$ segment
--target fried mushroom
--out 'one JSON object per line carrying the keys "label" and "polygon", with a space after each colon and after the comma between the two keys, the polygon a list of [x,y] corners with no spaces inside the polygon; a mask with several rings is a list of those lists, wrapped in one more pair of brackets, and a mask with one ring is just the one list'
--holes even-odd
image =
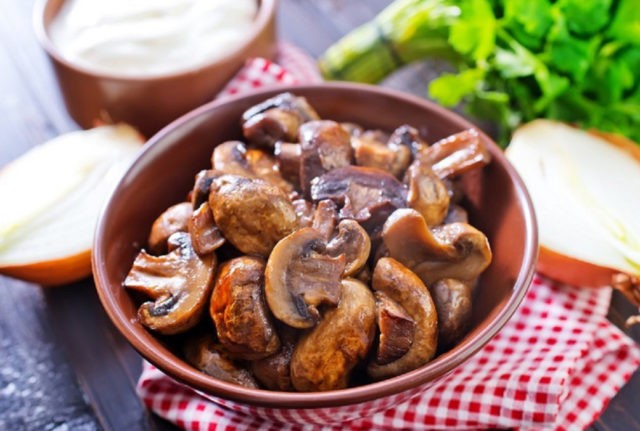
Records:
{"label": "fried mushroom", "polygon": [[345,256],[332,257],[327,254],[325,240],[319,232],[312,228],[302,228],[279,241],[268,258],[265,274],[265,296],[270,309],[275,317],[289,326],[302,329],[313,327],[320,319],[320,306],[336,306],[340,300],[341,294],[340,279],[345,267]]}
{"label": "fried mushroom", "polygon": [[265,358],[251,362],[251,371],[258,382],[268,389],[279,391],[295,391],[291,382],[290,367],[292,355],[297,342],[298,336],[295,330],[283,324],[279,331],[281,342],[281,347],[277,352]]}
{"label": "fried mushroom", "polygon": [[275,96],[259,104],[252,107],[243,113],[242,118],[243,135],[250,143],[271,148],[279,141],[293,142],[296,138],[300,125],[309,121],[318,120],[319,116],[309,104],[304,97],[297,97],[287,92]]}
{"label": "fried mushroom", "polygon": [[411,152],[409,147],[404,145],[398,145],[393,141],[387,141],[387,136],[379,131],[366,131],[357,136],[352,137],[351,141],[354,149],[354,156],[356,165],[376,168],[384,170],[390,173],[394,176],[400,178],[411,161]]}
{"label": "fried mushroom", "polygon": [[152,225],[148,241],[148,246],[149,250],[152,254],[159,255],[163,254],[167,252],[167,240],[174,232],[187,232],[188,226],[192,213],[192,205],[188,202],[184,202],[172,206],[167,209],[156,219]]}
{"label": "fried mushroom", "polygon": [[[437,314],[434,303],[426,286],[414,273],[399,262],[391,258],[381,258],[374,269],[372,280],[372,287],[375,292],[382,292],[403,309],[411,321],[415,323],[413,330],[413,338],[407,351],[396,359],[388,363],[373,361],[368,365],[367,370],[370,376],[377,380],[392,377],[415,369],[425,364],[434,357],[437,347],[438,325]],[[389,325],[391,329],[383,333],[384,326],[380,326],[381,332],[380,346],[393,341],[387,341],[382,338],[392,338],[395,326]],[[405,330],[398,328],[397,332],[402,332],[402,336],[409,336],[411,325],[407,324]],[[396,312],[399,316],[397,320],[403,321],[401,314]],[[406,342],[401,347],[406,346]]]}
{"label": "fried mushroom", "polygon": [[269,311],[266,305],[264,297],[264,272],[265,264],[263,260],[255,257],[243,256],[223,263],[220,267],[215,281],[210,303],[210,314],[215,326],[219,341],[234,358],[246,360],[260,359],[270,355],[277,351],[281,345]]}
{"label": "fried mushroom", "polygon": [[337,122],[328,120],[320,120],[304,123],[299,130],[299,141],[301,146],[300,167],[300,186],[305,196],[309,196],[312,180],[327,172],[337,168],[349,166],[353,158],[353,150],[351,146],[349,134]]}
{"label": "fried mushroom", "polygon": [[284,192],[279,188],[271,185],[262,180],[232,175],[223,175],[213,180],[209,197],[209,203],[216,223],[226,239],[244,254],[267,257],[278,241],[295,230],[298,224],[295,209]]}
{"label": "fried mushroom", "polygon": [[244,143],[240,141],[227,141],[215,147],[212,156],[212,165],[215,171],[225,174],[229,174],[261,179],[272,185],[279,187],[286,193],[293,191],[293,185],[287,181],[283,179],[279,171],[278,162],[271,156],[264,151],[253,148],[248,149]]}
{"label": "fried mushroom", "polygon": [[355,166],[349,166],[341,168],[334,169],[313,181],[311,189],[311,197],[315,202],[326,199],[331,199],[341,208],[339,214],[341,219],[349,218],[357,221],[370,233],[383,222],[396,208],[403,208],[407,206],[406,196],[407,192],[406,187],[390,174],[379,169]]}
{"label": "fried mushroom", "polygon": [[188,224],[188,230],[190,235],[193,248],[198,254],[203,255],[211,253],[223,245],[225,240],[215,223],[212,212],[209,206],[208,202],[203,202],[198,209],[192,212]]}
{"label": "fried mushroom", "polygon": [[327,251],[330,256],[336,257],[340,255],[345,255],[346,263],[342,276],[350,276],[357,273],[366,263],[369,257],[371,249],[371,242],[368,234],[355,220],[345,219],[338,224],[338,234],[332,238],[327,245]]}
{"label": "fried mushroom", "polygon": [[409,350],[414,340],[416,323],[399,304],[392,299],[385,293],[381,291],[375,291],[374,295],[376,303],[376,322],[380,332],[377,351],[375,358],[375,363],[379,365],[386,365],[396,360],[406,354]]}
{"label": "fried mushroom", "polygon": [[438,330],[439,348],[444,351],[456,344],[465,334],[470,322],[472,310],[472,288],[470,283],[452,279],[441,279],[429,287],[438,315]]}
{"label": "fried mushroom", "polygon": [[216,258],[214,253],[203,256],[198,255],[193,248],[188,233],[178,232],[170,237],[169,241],[180,245],[166,255],[158,256],[149,255],[143,250],[138,253],[131,269],[123,283],[124,287],[141,293],[152,299],[139,306],[138,317],[141,324],[152,330],[165,335],[182,333],[194,327],[199,321],[211,293],[213,277],[216,266]]}
{"label": "fried mushroom", "polygon": [[415,161],[406,172],[405,179],[409,189],[407,197],[408,204],[422,215],[427,223],[430,227],[441,224],[447,215],[450,202],[449,194],[445,185],[429,167],[424,165],[418,161]]}
{"label": "fried mushroom", "polygon": [[209,336],[202,336],[198,337],[193,337],[186,342],[184,348],[185,358],[187,362],[200,371],[204,373],[220,380],[250,388],[258,388],[257,384],[250,372],[246,369],[242,368],[229,357],[224,347],[214,341],[213,337]]}
{"label": "fried mushroom", "polygon": [[463,223],[454,223],[437,226],[430,230],[427,225],[425,219],[416,211],[412,209],[399,209],[392,214],[384,224],[382,235],[384,243],[388,250],[390,256],[402,263],[416,273],[425,284],[430,285],[434,282],[446,278],[453,278],[464,281],[475,280],[490,264],[492,255],[488,240],[484,234],[469,224]]}
{"label": "fried mushroom", "polygon": [[375,303],[372,293],[366,285],[354,279],[345,279],[341,281],[343,294],[338,306],[326,312],[319,324],[302,337],[295,348],[291,362],[291,382],[297,391],[323,391],[341,389],[347,387],[351,371],[368,353],[375,333]]}
{"label": "fried mushroom", "polygon": [[484,166],[490,162],[490,154],[480,138],[479,132],[475,129],[469,129],[464,131],[450,136],[435,143],[420,153],[420,158],[422,162],[430,165],[435,173],[441,178],[447,178],[459,175],[474,169]]}

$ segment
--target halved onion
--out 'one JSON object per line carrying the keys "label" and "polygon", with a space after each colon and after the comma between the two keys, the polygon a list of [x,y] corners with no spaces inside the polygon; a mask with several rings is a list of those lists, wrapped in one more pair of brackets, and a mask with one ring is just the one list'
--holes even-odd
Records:
{"label": "halved onion", "polygon": [[0,170],[0,201],[2,205],[0,212],[0,273],[44,285],[57,285],[67,283],[88,276],[91,272],[90,256],[94,230],[99,211],[135,155],[141,147],[143,139],[134,129],[126,125],[115,125],[64,134],[32,149]]}
{"label": "halved onion", "polygon": [[523,126],[516,131],[506,152],[507,157],[522,177],[531,195],[538,220],[540,247],[538,270],[554,279],[574,285],[596,287],[612,285],[612,276],[623,274],[633,279],[640,275],[640,147],[625,138],[599,132],[586,132],[563,123],[546,120],[537,120]]}

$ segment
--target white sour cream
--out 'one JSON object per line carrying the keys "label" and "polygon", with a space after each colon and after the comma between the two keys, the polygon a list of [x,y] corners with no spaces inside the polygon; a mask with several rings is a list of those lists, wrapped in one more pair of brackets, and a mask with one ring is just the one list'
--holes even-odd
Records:
{"label": "white sour cream", "polygon": [[257,0],[67,0],[51,24],[50,37],[62,56],[69,61],[95,71],[131,76],[149,76],[165,74],[200,66],[226,55],[234,50],[245,41],[252,26],[258,9]]}

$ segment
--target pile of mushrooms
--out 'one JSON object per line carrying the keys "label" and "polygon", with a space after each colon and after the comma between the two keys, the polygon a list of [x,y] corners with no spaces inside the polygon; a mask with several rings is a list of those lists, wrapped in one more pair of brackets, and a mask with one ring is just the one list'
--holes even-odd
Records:
{"label": "pile of mushrooms", "polygon": [[476,131],[471,128],[428,146],[415,128],[404,124],[390,134],[377,130],[365,130],[358,125],[322,119],[305,99],[286,92],[248,109],[240,119],[245,142],[231,141],[214,146],[211,169],[197,173],[193,189],[186,201],[170,207],[153,222],[146,250],[141,250],[123,284],[148,299],[139,306],[138,319],[144,326],[162,335],[188,334],[180,339],[185,360],[206,374],[241,385],[283,391],[323,391],[393,377],[421,366],[462,339],[470,321],[475,281],[491,262],[491,250],[486,236],[468,223],[456,179],[463,173],[486,165],[490,158]]}

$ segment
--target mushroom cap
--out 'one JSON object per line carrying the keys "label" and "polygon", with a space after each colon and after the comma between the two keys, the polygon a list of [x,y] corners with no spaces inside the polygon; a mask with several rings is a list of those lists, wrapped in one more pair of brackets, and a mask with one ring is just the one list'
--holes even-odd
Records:
{"label": "mushroom cap", "polygon": [[350,374],[355,365],[366,356],[372,344],[375,331],[375,304],[373,296],[369,288],[358,280],[348,278],[342,280],[342,299],[337,307],[327,311],[318,325],[302,337],[295,348],[291,362],[291,381],[297,391],[323,391],[345,388],[348,384]]}
{"label": "mushroom cap", "polygon": [[432,227],[441,224],[447,215],[451,198],[445,185],[432,170],[431,168],[416,160],[405,173],[405,181],[408,185],[409,189],[407,199],[409,206],[419,212],[424,218],[428,226]]}
{"label": "mushroom cap", "polygon": [[338,232],[336,236],[331,239],[327,245],[327,251],[330,256],[338,256],[344,253],[346,260],[346,264],[344,269],[343,276],[350,276],[357,273],[366,263],[369,257],[371,249],[371,241],[369,236],[356,220],[344,219],[338,225]]}
{"label": "mushroom cap", "polygon": [[491,157],[489,152],[483,143],[476,129],[469,129],[438,141],[421,152],[419,157],[422,162],[430,165],[435,173],[441,178],[447,178],[459,175],[474,169],[484,166],[490,162]]}
{"label": "mushroom cap", "polygon": [[311,196],[315,202],[326,199],[332,199],[340,208],[340,218],[351,218],[361,223],[364,228],[369,232],[381,225],[396,208],[403,208],[407,206],[406,196],[407,190],[405,186],[392,175],[382,170],[374,168],[354,166],[348,166],[332,170],[312,181]]}
{"label": "mushroom cap", "polygon": [[192,214],[192,205],[188,202],[183,202],[174,205],[165,210],[154,222],[152,225],[148,240],[148,247],[152,254],[159,255],[167,252],[167,240],[174,232],[187,232],[189,220]]}
{"label": "mushroom cap", "polygon": [[290,142],[296,138],[299,126],[305,122],[319,119],[318,115],[304,97],[298,97],[286,91],[248,109],[242,116],[243,134],[248,141],[257,145],[272,147],[277,142],[282,140]]}
{"label": "mushroom cap", "polygon": [[394,361],[384,364],[371,362],[367,368],[368,373],[372,378],[377,379],[392,377],[412,370],[426,363],[434,357],[437,347],[438,325],[437,314],[435,306],[428,289],[416,274],[394,259],[385,257],[378,260],[373,272],[372,285],[375,292],[382,292],[401,307],[415,324],[412,343],[406,353]]}
{"label": "mushroom cap", "polygon": [[215,171],[225,174],[229,174],[261,179],[272,185],[279,187],[286,193],[293,191],[293,185],[281,177],[277,160],[262,149],[250,148],[248,149],[244,143],[240,141],[228,141],[215,146],[212,157],[212,165]]}
{"label": "mushroom cap", "polygon": [[[188,224],[188,231],[191,237],[192,246],[198,254],[203,255],[211,253],[220,247],[225,243],[225,239],[216,225],[208,202],[203,202],[200,207],[191,213]],[[188,204],[190,208],[192,204]]]}
{"label": "mushroom cap", "polygon": [[320,318],[319,306],[323,305],[336,306],[340,300],[341,294],[340,280],[345,266],[345,256],[332,257],[327,254],[324,238],[317,230],[308,227],[299,229],[277,243],[269,257],[265,273],[265,294],[267,302],[274,316],[291,327],[300,328],[309,328],[315,325]]}
{"label": "mushroom cap", "polygon": [[416,273],[427,285],[444,278],[453,278],[465,281],[475,280],[491,263],[492,255],[488,240],[484,234],[469,224],[463,223],[454,223],[437,226],[430,230],[422,216],[416,211],[412,209],[399,209],[393,213],[385,223],[382,234],[383,240],[390,256],[402,263]]}
{"label": "mushroom cap", "polygon": [[353,151],[348,133],[339,123],[329,120],[319,120],[303,123],[299,129],[299,141],[301,146],[300,167],[299,177],[301,190],[308,197],[310,193],[312,181],[323,174],[334,169],[351,165],[353,158]]}
{"label": "mushroom cap", "polygon": [[264,274],[265,264],[262,259],[246,256],[242,256],[223,263],[220,267],[217,274],[210,303],[210,314],[215,325],[219,341],[233,357],[246,360],[253,360],[263,358],[272,354],[280,348],[280,342],[269,311],[266,305],[264,297]]}
{"label": "mushroom cap", "polygon": [[180,244],[166,255],[158,256],[149,255],[143,250],[138,253],[131,269],[123,283],[126,288],[141,292],[153,300],[142,303],[138,310],[138,318],[143,325],[157,332],[167,335],[185,332],[197,324],[206,306],[212,287],[212,281],[216,266],[216,256],[212,253],[201,257],[193,250],[189,234],[182,232],[177,232],[170,237],[169,242]]}
{"label": "mushroom cap", "polygon": [[464,335],[468,327],[470,322],[473,304],[472,295],[472,285],[467,282],[463,282],[453,279],[443,279],[432,284],[429,288],[437,310],[439,330],[439,344],[440,350],[445,350],[457,343]]}
{"label": "mushroom cap", "polygon": [[295,210],[285,193],[279,188],[269,184],[262,180],[232,175],[223,175],[213,180],[209,197],[209,204],[213,212],[214,220],[226,239],[244,254],[257,255],[267,257],[278,241],[295,230],[298,223]]}
{"label": "mushroom cap", "polygon": [[257,384],[249,371],[241,367],[229,357],[224,347],[214,341],[213,337],[209,336],[191,337],[185,344],[184,349],[185,357],[186,361],[199,370],[211,376],[220,380],[251,388],[258,388]]}

